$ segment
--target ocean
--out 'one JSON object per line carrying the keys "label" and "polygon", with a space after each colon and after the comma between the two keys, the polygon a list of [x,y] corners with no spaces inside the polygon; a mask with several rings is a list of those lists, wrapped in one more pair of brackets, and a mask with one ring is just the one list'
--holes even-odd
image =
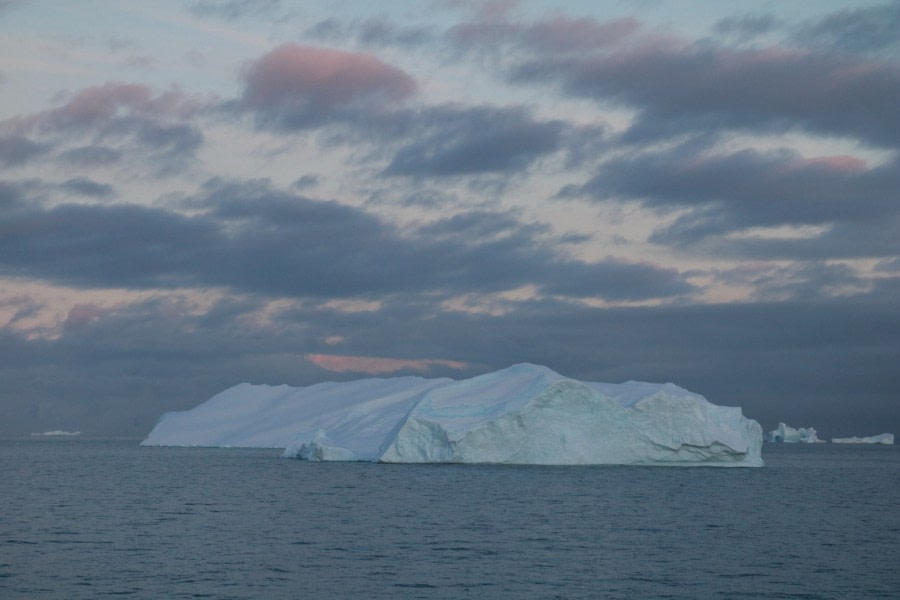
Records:
{"label": "ocean", "polygon": [[235,599],[342,598],[576,598],[645,599],[766,598],[841,599],[900,598],[900,446],[764,445],[765,468],[571,467],[314,463],[280,458],[277,450],[138,447],[139,440],[78,438],[0,439],[0,595],[1,599],[194,598]]}

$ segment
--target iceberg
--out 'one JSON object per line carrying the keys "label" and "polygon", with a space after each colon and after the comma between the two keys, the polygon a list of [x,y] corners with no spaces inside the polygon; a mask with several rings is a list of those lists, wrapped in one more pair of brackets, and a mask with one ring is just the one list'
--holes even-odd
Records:
{"label": "iceberg", "polygon": [[782,422],[776,429],[768,433],[767,439],[769,442],[784,443],[825,443],[825,441],[818,438],[815,428],[793,428]]}
{"label": "iceberg", "polygon": [[832,438],[832,443],[841,444],[877,444],[894,445],[894,435],[890,433],[884,433],[878,435],[867,437],[858,437],[854,436],[849,438]]}
{"label": "iceberg", "polygon": [[544,366],[524,364],[461,381],[404,377],[321,384],[301,388],[243,384],[230,388],[193,409],[164,414],[142,444],[146,446],[231,446],[284,448],[283,457],[320,461],[377,461],[387,463],[495,463],[563,465],[580,464],[700,466],[761,466],[762,429],[756,421],[743,417],[740,408],[713,405],[703,397],[672,384],[632,382],[617,384],[578,381],[565,377]]}

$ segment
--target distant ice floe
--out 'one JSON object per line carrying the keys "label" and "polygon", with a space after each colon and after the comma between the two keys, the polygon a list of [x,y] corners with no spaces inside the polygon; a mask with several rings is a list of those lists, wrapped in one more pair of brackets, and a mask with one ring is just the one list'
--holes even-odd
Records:
{"label": "distant ice floe", "polygon": [[285,448],[282,456],[317,461],[373,461],[399,463],[595,464],[697,466],[761,466],[762,429],[756,421],[743,417],[740,408],[713,405],[703,397],[672,384],[629,382],[621,384],[583,382],[567,378],[543,366],[523,364],[466,380],[426,379],[417,377],[373,378],[341,383],[324,383],[302,388],[241,384],[221,393],[189,411],[165,413],[141,445],[148,446],[232,446]]}
{"label": "distant ice floe", "polygon": [[838,444],[879,444],[894,445],[894,435],[890,433],[884,433],[878,435],[867,437],[832,438],[830,442]]}
{"label": "distant ice floe", "polygon": [[80,436],[82,432],[78,431],[71,431],[73,432],[58,430],[54,430],[52,431],[48,431],[41,433],[31,433],[30,436]]}
{"label": "distant ice floe", "polygon": [[815,428],[793,428],[782,422],[776,429],[769,432],[767,436],[767,441],[779,443],[825,443],[825,440],[818,439]]}

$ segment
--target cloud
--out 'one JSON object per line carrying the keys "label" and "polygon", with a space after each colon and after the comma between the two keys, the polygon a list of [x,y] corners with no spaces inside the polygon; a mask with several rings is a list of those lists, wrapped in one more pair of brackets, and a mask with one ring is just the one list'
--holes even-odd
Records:
{"label": "cloud", "polygon": [[281,7],[281,0],[195,0],[188,4],[188,8],[193,14],[203,17],[218,17],[231,21],[250,16],[270,15],[277,12]]}
{"label": "cloud", "polygon": [[323,354],[307,354],[306,359],[323,369],[334,372],[346,372],[372,374],[392,374],[401,371],[414,371],[425,372],[434,366],[442,366],[454,369],[464,369],[468,366],[464,362],[439,359],[400,359],[377,357],[348,356]]}
{"label": "cloud", "polygon": [[53,153],[62,161],[72,160],[74,165],[109,164],[126,155],[141,163],[150,161],[162,172],[180,171],[191,160],[205,139],[201,130],[188,120],[209,109],[210,104],[198,98],[189,96],[174,88],[156,95],[146,85],[122,83],[109,83],[82,89],[57,108],[17,117],[0,122],[0,133],[7,131],[13,140],[25,140],[14,156],[21,163]]}
{"label": "cloud", "polygon": [[608,257],[602,260],[591,263],[576,261],[561,266],[539,288],[546,293],[575,298],[603,298],[616,301],[631,301],[685,295],[698,290],[684,279],[684,275],[673,268],[666,268],[647,262],[643,263]]}
{"label": "cloud", "polygon": [[318,40],[331,42],[352,40],[365,47],[379,47],[396,46],[408,48],[423,46],[434,41],[435,33],[433,27],[416,27],[402,26],[383,18],[374,17],[365,19],[356,19],[349,21],[343,21],[333,16],[316,23],[306,32],[308,36]]}
{"label": "cloud", "polygon": [[741,265],[717,276],[723,283],[749,286],[754,289],[753,298],[762,301],[811,301],[828,298],[859,295],[871,291],[873,284],[871,280],[861,277],[856,270],[845,264],[830,264],[824,261],[798,261],[786,266],[767,263],[760,264],[753,268]]}
{"label": "cloud", "polygon": [[21,6],[25,5],[25,0],[0,0],[0,16],[2,16],[6,13],[10,12],[16,9]]}
{"label": "cloud", "polygon": [[85,88],[79,91],[61,107],[14,120],[13,124],[27,130],[62,132],[83,130],[113,133],[143,124],[145,119],[186,117],[196,113],[204,108],[202,101],[188,96],[176,88],[155,95],[147,85],[111,82],[103,85]]}
{"label": "cloud", "polygon": [[414,80],[403,71],[386,63],[371,55],[310,46],[283,44],[247,66],[242,75],[244,87],[239,106],[254,113],[258,124],[269,128],[292,130],[314,127],[360,112],[376,111],[384,107],[391,107],[410,97],[417,90]]}
{"label": "cloud", "polygon": [[112,195],[114,190],[112,186],[108,184],[103,184],[85,177],[77,177],[65,181],[59,186],[64,190],[78,195],[97,198],[108,197]]}
{"label": "cloud", "polygon": [[120,161],[124,153],[120,150],[104,146],[89,145],[91,146],[81,146],[69,149],[60,153],[60,159],[63,163],[78,167],[92,167],[110,165]]}
{"label": "cloud", "polygon": [[[547,286],[555,295],[578,286],[580,298],[591,289],[597,297],[612,299],[667,298],[689,290],[671,270],[652,268],[645,264],[611,260],[596,264],[567,259],[542,227],[521,223],[510,214],[477,212],[452,216],[405,233],[360,209],[332,202],[314,200],[275,189],[266,181],[231,182],[214,179],[185,204],[196,213],[189,217],[173,210],[124,204],[104,205],[59,204],[46,208],[37,203],[19,204],[28,191],[10,187],[10,202],[24,208],[0,214],[0,274],[31,277],[78,287],[161,289],[198,286],[222,286],[274,296],[326,298],[372,298],[404,293],[446,298],[460,294],[501,292],[528,285]],[[589,283],[566,283],[563,277],[578,277]]]}
{"label": "cloud", "polygon": [[819,45],[829,49],[847,52],[875,52],[897,46],[900,42],[900,37],[897,33],[900,29],[900,3],[895,0],[885,4],[840,10],[807,23],[800,27],[796,35],[797,39],[803,43]]}
{"label": "cloud", "polygon": [[606,53],[569,57],[551,56],[520,61],[510,72],[511,81],[528,84],[558,82],[565,93],[602,102],[616,102],[639,112],[625,139],[636,142],[693,133],[712,133],[730,130],[780,131],[791,129],[824,135],[847,136],[881,147],[900,147],[900,123],[894,118],[895,98],[900,97],[900,69],[895,64],[805,50],[772,47],[740,49],[662,38],[646,38],[641,44],[612,49]]}
{"label": "cloud", "polygon": [[745,14],[740,16],[724,18],[718,21],[714,24],[714,29],[717,33],[729,36],[733,36],[742,41],[749,40],[770,32],[778,28],[782,24],[772,14]]}
{"label": "cloud", "polygon": [[442,107],[427,110],[417,116],[413,125],[421,131],[412,135],[413,141],[405,143],[394,155],[385,172],[389,175],[444,176],[498,172],[507,173],[523,170],[540,157],[558,150],[561,146],[564,124],[560,121],[536,121],[523,109],[514,107],[500,108],[477,107],[464,109],[457,107]]}
{"label": "cloud", "polygon": [[79,304],[70,309],[62,325],[63,329],[69,330],[86,326],[95,321],[101,318],[106,311],[101,307],[95,305]]}
{"label": "cloud", "polygon": [[46,154],[50,149],[49,145],[35,142],[25,136],[17,135],[11,135],[7,136],[0,136],[0,165],[8,168],[25,164],[32,159]]}
{"label": "cloud", "polygon": [[466,22],[448,29],[447,37],[458,50],[465,52],[474,50],[496,52],[503,44],[520,52],[524,51],[538,55],[556,55],[588,52],[617,45],[628,39],[640,29],[640,24],[636,19],[630,18],[601,22],[589,17],[574,18],[561,14],[528,23],[518,22],[507,19],[482,19]]}
{"label": "cloud", "polygon": [[[870,168],[861,160],[846,155],[805,159],[795,152],[783,150],[764,152],[746,150],[723,154],[708,153],[699,155],[676,148],[669,151],[627,155],[605,162],[594,177],[578,190],[599,201],[613,199],[637,201],[648,207],[670,211],[690,209],[665,228],[658,230],[651,239],[657,243],[689,245],[701,242],[706,238],[762,227],[817,225],[863,231],[889,223],[900,215],[895,199],[895,191],[900,185],[900,164],[892,162]],[[849,245],[845,243],[830,245],[831,256],[855,255],[860,250]]]}

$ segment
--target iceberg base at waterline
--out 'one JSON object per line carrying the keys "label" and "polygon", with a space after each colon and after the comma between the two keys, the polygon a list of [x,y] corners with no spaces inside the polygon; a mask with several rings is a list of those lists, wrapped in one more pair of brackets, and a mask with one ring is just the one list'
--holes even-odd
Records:
{"label": "iceberg base at waterline", "polygon": [[672,384],[633,382],[618,384],[584,382],[564,377],[546,367],[524,364],[464,380],[403,377],[320,384],[302,388],[239,385],[214,397],[192,410],[165,414],[141,445],[242,446],[284,448],[283,456],[316,461],[375,461],[387,463],[497,463],[501,464],[723,466],[734,467],[761,466],[762,429],[756,421],[743,417],[740,408],[713,405],[703,397]]}

